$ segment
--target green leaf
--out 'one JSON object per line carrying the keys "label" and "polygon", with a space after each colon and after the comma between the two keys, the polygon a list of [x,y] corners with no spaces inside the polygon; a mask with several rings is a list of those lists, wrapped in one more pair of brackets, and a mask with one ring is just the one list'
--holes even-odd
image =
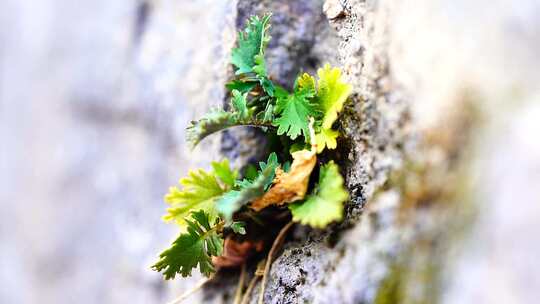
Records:
{"label": "green leaf", "polygon": [[[199,144],[203,139],[212,134],[234,126],[248,126],[266,128],[272,125],[265,121],[254,118],[244,106],[246,96],[244,95],[233,96],[232,100],[231,100],[233,111],[229,112],[222,110],[212,110],[204,116],[199,121],[192,121],[190,127],[188,125],[186,139],[192,148]],[[238,112],[239,110],[243,112]]]}
{"label": "green leaf", "polygon": [[257,177],[252,181],[245,179],[236,183],[241,188],[238,190],[231,190],[222,196],[217,203],[217,208],[220,214],[222,214],[225,219],[229,221],[232,219],[233,214],[245,205],[255,199],[261,197],[271,184],[274,178],[276,169],[279,165],[276,154],[272,153],[266,163],[260,161],[260,170]]}
{"label": "green leaf", "polygon": [[275,88],[273,83],[272,82],[268,77],[267,69],[266,66],[266,62],[263,54],[259,54],[255,56],[255,65],[253,68],[253,70],[256,74],[260,84],[263,89],[268,95],[273,97],[274,95]]}
{"label": "green leaf", "polygon": [[250,181],[253,181],[258,175],[257,168],[256,166],[252,164],[249,164],[245,167],[244,178]]}
{"label": "green leaf", "polygon": [[207,172],[201,169],[194,171],[190,171],[188,177],[182,178],[179,182],[183,189],[176,187],[171,187],[168,194],[165,195],[165,200],[171,207],[167,209],[167,214],[163,216],[163,220],[167,222],[174,221],[182,228],[186,227],[187,223],[185,219],[193,210],[203,210],[208,213],[211,221],[215,220],[218,214],[215,206],[216,200],[233,187],[238,173],[237,171],[232,171],[229,166],[229,161],[226,159],[221,162],[213,162],[212,166],[214,170],[211,172]]}
{"label": "green leaf", "polygon": [[292,144],[289,149],[289,153],[291,154],[298,151],[303,150],[309,150],[311,149],[311,145],[307,143],[303,142],[296,142]]}
{"label": "green leaf", "polygon": [[319,115],[314,105],[306,98],[309,97],[301,92],[295,92],[295,93],[288,95],[287,98],[278,98],[276,108],[281,114],[279,118],[275,120],[275,124],[278,128],[277,133],[278,135],[287,134],[292,140],[296,139],[299,135],[303,135],[307,140],[309,137],[309,116],[314,117]]}
{"label": "green leaf", "polygon": [[258,54],[254,56],[254,65],[252,70],[259,76],[262,77],[267,77],[267,73],[266,62],[264,57],[262,54]]}
{"label": "green leaf", "polygon": [[244,31],[238,33],[238,46],[231,51],[231,63],[237,68],[236,75],[247,74],[252,74],[237,82],[243,82],[243,85],[235,84],[227,87],[232,87],[236,89],[241,88],[245,90],[239,90],[244,93],[254,88],[254,82],[258,82],[266,93],[270,96],[274,96],[274,86],[268,75],[264,53],[266,47],[271,37],[267,33],[268,28],[270,27],[269,23],[270,15],[266,15],[261,18],[254,16],[249,19]]}
{"label": "green leaf", "polygon": [[264,122],[272,122],[274,119],[274,112],[273,105],[269,103],[268,103],[265,110],[263,114],[264,114],[262,120]]}
{"label": "green leaf", "polygon": [[242,94],[240,91],[234,90],[233,89],[232,94],[233,96],[231,100],[231,103],[235,112],[236,118],[236,120],[241,121],[246,121],[249,117],[247,106],[247,93]]}
{"label": "green leaf", "polygon": [[246,27],[244,31],[238,33],[238,46],[232,50],[231,61],[233,65],[237,68],[236,75],[241,74],[254,72],[253,68],[258,64],[255,61],[255,56],[264,54],[264,50],[270,38],[266,33],[269,27],[269,23],[270,15],[266,15],[262,19],[257,16],[253,16],[249,19]]}
{"label": "green leaf", "polygon": [[275,95],[276,99],[286,99],[288,97],[289,93],[287,90],[282,87],[278,85],[276,85],[275,88]]}
{"label": "green leaf", "polygon": [[231,103],[232,111],[228,112],[220,109],[213,109],[199,120],[197,121],[192,121],[190,126],[187,129],[187,140],[193,148],[202,140],[211,134],[225,129],[230,127],[249,124],[251,125],[255,125],[259,122],[254,121],[250,118],[250,114],[247,108],[247,93],[242,94],[239,90],[233,90],[232,93]]}
{"label": "green leaf", "polygon": [[232,229],[234,233],[244,235],[246,234],[245,225],[245,223],[243,222],[239,222],[240,221],[236,222],[232,222],[230,226],[228,226]]}
{"label": "green leaf", "polygon": [[206,213],[202,210],[191,213],[191,220],[186,220],[188,227],[186,233],[182,233],[173,243],[171,247],[160,254],[158,262],[153,265],[152,269],[159,272],[163,272],[165,279],[173,279],[178,273],[184,277],[191,275],[192,269],[198,266],[201,273],[208,276],[215,271],[211,260],[211,256],[218,256],[222,254],[223,246],[223,240],[210,225],[211,222],[209,214]]}
{"label": "green leaf", "polygon": [[264,171],[268,168],[273,168],[273,169],[270,173],[264,186],[264,190],[267,190],[268,188],[272,183],[275,176],[275,169],[280,165],[278,161],[277,154],[273,151],[269,156],[266,162],[259,162],[259,165],[260,169],[258,172],[258,176],[264,175]]}
{"label": "green leaf", "polygon": [[243,94],[251,91],[257,84],[256,82],[247,82],[239,80],[234,80],[226,84],[226,88],[231,91],[236,90],[237,90]]}
{"label": "green leaf", "polygon": [[333,161],[321,166],[318,186],[314,194],[308,196],[304,202],[294,203],[289,205],[294,221],[316,228],[323,228],[331,222],[341,220],[343,215],[343,204],[348,198],[348,193],[343,185],[343,179],[339,172],[338,166]]}
{"label": "green leaf", "polygon": [[236,180],[238,176],[238,171],[236,170],[232,170],[230,167],[229,161],[226,157],[223,161],[219,162],[212,162],[211,164],[215,174],[220,180],[222,182],[226,185],[231,188],[235,185]]}
{"label": "green leaf", "polygon": [[227,112],[223,110],[213,109],[199,120],[197,121],[192,121],[190,126],[188,126],[186,135],[187,141],[193,148],[201,141],[209,135],[240,123],[234,113],[230,112]]}

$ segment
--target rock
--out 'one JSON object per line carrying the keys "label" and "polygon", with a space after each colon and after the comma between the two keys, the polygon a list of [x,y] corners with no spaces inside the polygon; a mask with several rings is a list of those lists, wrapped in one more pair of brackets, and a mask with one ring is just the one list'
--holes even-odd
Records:
{"label": "rock", "polygon": [[335,19],[341,17],[345,14],[345,11],[339,0],[326,0],[324,3],[323,7],[323,11],[328,19]]}
{"label": "rock", "polygon": [[[502,31],[505,23],[520,24],[520,28],[538,28],[538,24],[501,9],[482,14],[483,4],[474,5],[475,11],[470,11],[464,1],[455,3],[452,10],[441,2],[424,1],[395,3],[387,1],[340,1],[347,14],[339,17],[337,2],[327,1],[324,8],[330,24],[340,38],[337,56],[356,91],[339,121],[343,137],[335,154],[345,172],[352,197],[345,222],[322,233],[314,231],[289,243],[273,265],[264,298],[266,303],[338,303],[481,302],[503,302],[532,302],[535,288],[513,286],[506,275],[516,278],[535,277],[526,267],[538,268],[537,263],[517,262],[516,257],[527,252],[538,253],[537,242],[530,242],[533,222],[539,216],[531,203],[520,207],[530,211],[527,215],[505,208],[497,217],[481,210],[496,208],[483,203],[500,201],[500,206],[506,206],[501,200],[482,196],[476,189],[486,189],[486,193],[494,193],[488,172],[504,164],[484,163],[485,155],[500,155],[497,147],[481,137],[502,127],[495,116],[506,122],[524,117],[520,109],[531,107],[537,98],[538,86],[530,83],[529,79],[538,79],[536,60],[526,56],[532,65],[518,64],[518,59],[504,55],[507,49],[526,54],[538,48],[538,44]],[[529,185],[522,180],[538,181],[523,169],[508,169],[515,173],[504,182],[524,194],[521,202],[533,202],[536,194],[517,185]],[[496,226],[508,232],[518,229],[523,238],[516,250],[503,249],[508,243],[504,233],[497,235],[499,253],[492,253],[491,228]],[[469,16],[482,15],[486,25],[474,33],[468,31],[475,19],[465,22],[452,12],[467,11]],[[539,161],[528,153],[519,156],[523,143],[516,143],[514,152],[506,152],[532,166]],[[501,96],[511,96],[522,101],[522,105],[512,109],[499,103]],[[503,219],[513,214],[531,227],[520,229]],[[504,69],[511,65],[524,74],[516,73],[506,82]],[[495,275],[490,269],[501,269],[497,280],[507,282],[504,288],[487,277]],[[509,91],[512,81],[525,95],[518,97]],[[485,254],[499,261],[500,265],[480,261]],[[478,241],[473,247],[463,247],[464,240],[472,239]],[[494,25],[498,38],[487,39]],[[510,261],[523,266],[514,269],[506,268]],[[480,117],[490,117],[487,125],[479,124]],[[484,172],[480,181],[471,182],[478,172]],[[479,54],[490,54],[488,58],[471,60]],[[536,130],[533,122],[520,124]],[[474,283],[466,278],[474,270]],[[471,250],[476,254],[464,254],[462,250]],[[501,173],[493,173],[493,177],[501,178]]]}

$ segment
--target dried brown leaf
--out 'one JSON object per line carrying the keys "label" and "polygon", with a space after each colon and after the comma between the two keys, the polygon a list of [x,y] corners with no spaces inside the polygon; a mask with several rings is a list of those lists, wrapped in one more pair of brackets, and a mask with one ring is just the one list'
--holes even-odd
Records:
{"label": "dried brown leaf", "polygon": [[315,149],[310,150],[303,150],[292,153],[293,161],[289,172],[285,172],[280,169],[276,169],[276,176],[274,180],[273,185],[262,197],[254,201],[250,206],[253,210],[258,211],[270,205],[280,205],[293,202],[304,198],[307,190],[310,175],[316,163],[316,156]]}
{"label": "dried brown leaf", "polygon": [[229,237],[224,240],[224,246],[223,255],[216,257],[212,257],[212,262],[214,266],[227,268],[232,267],[237,267],[241,265],[249,258],[254,254],[263,250],[264,245],[263,241],[255,241],[257,242],[247,240],[240,242]]}

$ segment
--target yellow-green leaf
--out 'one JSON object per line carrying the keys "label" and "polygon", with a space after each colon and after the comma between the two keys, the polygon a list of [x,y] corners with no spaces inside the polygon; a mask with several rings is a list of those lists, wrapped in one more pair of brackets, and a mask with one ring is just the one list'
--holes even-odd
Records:
{"label": "yellow-green leaf", "polygon": [[167,222],[175,221],[183,230],[186,226],[185,218],[193,211],[203,210],[209,215],[211,223],[215,220],[218,214],[215,204],[217,199],[221,197],[223,194],[231,189],[238,173],[230,169],[228,159],[221,162],[212,162],[214,170],[209,173],[201,169],[190,171],[188,177],[182,178],[179,182],[181,188],[177,187],[171,187],[168,194],[165,195],[165,200],[171,207],[167,209],[167,214],[163,216],[163,220]]}
{"label": "yellow-green leaf", "polygon": [[233,187],[235,183],[238,176],[238,171],[236,170],[232,170],[230,167],[229,160],[225,158],[223,161],[219,162],[212,162],[211,164],[215,174],[219,179],[222,182],[226,185],[230,187]]}
{"label": "yellow-green leaf", "polygon": [[317,147],[317,153],[321,153],[324,149],[326,147],[330,149],[335,149],[337,146],[337,140],[336,140],[339,134],[339,132],[332,129],[326,129],[322,128],[320,132],[315,136]]}
{"label": "yellow-green leaf", "polygon": [[347,99],[352,90],[352,86],[342,81],[341,76],[341,70],[338,68],[331,68],[329,64],[327,64],[322,68],[317,71],[317,73],[319,78],[318,83],[317,99],[324,114],[322,125],[324,129],[330,129],[333,123],[337,118],[337,114],[342,108],[344,103]]}
{"label": "yellow-green leaf", "polygon": [[319,77],[318,81],[317,102],[323,114],[321,129],[316,136],[318,147],[318,153],[322,152],[324,148],[335,149],[337,145],[336,143],[336,139],[339,134],[338,132],[331,129],[332,125],[337,118],[339,112],[342,110],[344,102],[346,101],[352,90],[352,86],[343,81],[341,75],[341,70],[338,68],[332,68],[327,64],[322,68],[317,71],[318,77]]}
{"label": "yellow-green leaf", "polygon": [[319,183],[315,193],[307,197],[304,202],[294,203],[289,205],[294,221],[316,228],[323,228],[333,221],[341,220],[343,216],[343,204],[348,198],[348,193],[344,187],[343,183],[343,179],[339,172],[338,166],[332,161],[320,168]]}
{"label": "yellow-green leaf", "polygon": [[313,92],[314,95],[316,91],[315,82],[315,78],[307,73],[303,73],[302,75],[297,78],[297,82],[296,84],[299,90],[302,91],[307,90],[305,91]]}

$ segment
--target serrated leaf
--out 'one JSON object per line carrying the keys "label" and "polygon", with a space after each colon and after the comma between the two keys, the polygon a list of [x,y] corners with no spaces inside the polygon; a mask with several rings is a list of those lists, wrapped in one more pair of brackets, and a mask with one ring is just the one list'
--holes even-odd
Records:
{"label": "serrated leaf", "polygon": [[[221,131],[231,127],[240,126],[247,126],[265,128],[272,126],[267,122],[255,119],[249,111],[245,112],[239,112],[235,110],[240,109],[243,111],[243,100],[235,99],[234,95],[230,103],[237,102],[237,104],[232,104],[233,111],[229,112],[222,110],[212,110],[204,116],[199,121],[192,121],[190,126],[188,126],[186,138],[191,147],[193,148],[205,138],[213,133]],[[246,95],[240,95],[239,98],[244,99]]]}
{"label": "serrated leaf", "polygon": [[352,90],[352,86],[342,81],[341,76],[341,70],[338,68],[331,68],[329,64],[326,64],[325,66],[317,71],[318,77],[318,85],[317,100],[320,105],[323,112],[324,113],[322,123],[323,128],[330,129],[333,123],[337,118],[337,114],[342,108],[344,103],[347,99]]}
{"label": "serrated leaf", "polygon": [[249,88],[249,90],[240,92],[245,93],[254,88],[248,84],[254,84],[254,81],[259,83],[265,92],[270,96],[274,96],[274,86],[268,75],[264,53],[265,49],[270,37],[267,33],[269,26],[270,15],[266,15],[261,18],[254,16],[248,20],[245,30],[238,33],[238,42],[237,47],[232,50],[231,62],[236,68],[236,75],[246,74],[249,77],[245,77],[240,81],[246,83],[241,86],[237,83],[233,86],[237,88],[241,87],[245,89]]}
{"label": "serrated leaf", "polygon": [[210,219],[208,214],[201,210],[191,213],[191,219],[186,220],[188,225],[187,232],[180,235],[173,243],[170,248],[164,251],[160,254],[158,262],[153,265],[152,269],[159,272],[163,272],[165,279],[173,279],[178,273],[184,277],[191,275],[192,269],[198,266],[201,273],[207,276],[214,272],[214,268],[212,264],[211,257],[221,255],[223,250],[223,241],[216,232],[210,225]]}
{"label": "serrated leaf", "polygon": [[259,76],[262,77],[267,77],[267,73],[266,62],[264,56],[261,54],[257,54],[254,58],[254,65],[252,70]]}
{"label": "serrated leaf", "polygon": [[251,120],[247,105],[247,93],[242,94],[239,90],[233,90],[232,93],[231,103],[232,111],[228,112],[220,109],[212,109],[198,121],[192,121],[190,126],[187,129],[187,140],[193,148],[202,140],[211,134],[234,126],[250,124],[255,126],[258,122]]}
{"label": "serrated leaf", "polygon": [[280,165],[278,161],[277,154],[273,151],[268,157],[267,161],[265,162],[259,162],[259,165],[260,169],[258,172],[259,177],[260,176],[265,174],[262,173],[268,168],[273,168],[274,170],[271,170],[269,175],[268,176],[267,180],[264,185],[264,190],[267,190],[268,188],[271,184],[275,176],[275,170]]}
{"label": "serrated leaf", "polygon": [[274,109],[272,104],[268,103],[264,112],[263,121],[264,122],[269,122],[273,121],[274,117]]}
{"label": "serrated leaf", "polygon": [[273,180],[275,175],[275,171],[278,166],[277,157],[273,152],[266,163],[262,162],[260,164],[261,170],[258,172],[258,176],[253,181],[245,180],[237,182],[237,185],[241,188],[238,190],[231,190],[222,196],[217,203],[217,208],[220,214],[228,221],[232,220],[232,215],[249,202],[262,196]]}
{"label": "serrated leaf", "polygon": [[229,161],[226,157],[223,161],[219,162],[212,162],[211,165],[213,169],[215,174],[219,179],[222,182],[226,185],[231,188],[235,185],[236,180],[238,176],[238,171],[236,170],[232,170]]}
{"label": "serrated leaf", "polygon": [[293,161],[289,171],[287,172],[280,169],[276,170],[276,176],[270,189],[261,197],[254,201],[249,207],[256,211],[259,211],[271,205],[280,205],[303,199],[306,193],[310,175],[316,163],[316,151],[303,150],[292,153]]}
{"label": "serrated leaf", "polygon": [[316,95],[316,88],[315,81],[314,77],[313,77],[307,73],[304,73],[296,79],[295,90],[296,91],[304,92],[303,93],[304,96],[312,97]]}
{"label": "serrated leaf", "polygon": [[217,132],[235,125],[240,122],[236,120],[236,116],[231,112],[227,112],[223,110],[213,109],[199,120],[197,121],[192,121],[190,126],[188,126],[187,130],[186,138],[188,143],[193,147],[194,147],[201,141],[209,135],[213,133]]}
{"label": "serrated leaf", "polygon": [[332,129],[327,129],[321,128],[319,134],[318,132],[315,136],[317,147],[317,153],[321,153],[324,149],[326,147],[329,149],[335,149],[337,146],[337,137],[339,136],[339,132]]}
{"label": "serrated leaf", "polygon": [[233,90],[232,93],[233,97],[232,95],[231,103],[233,107],[234,111],[234,113],[236,116],[236,120],[241,121],[246,121],[249,117],[247,106],[247,93],[242,94],[241,92],[237,90]]}
{"label": "serrated leaf", "polygon": [[325,66],[317,71],[318,77],[318,88],[316,101],[323,113],[321,124],[321,130],[316,134],[318,149],[318,153],[322,152],[324,148],[335,149],[337,145],[336,139],[339,134],[338,132],[331,129],[332,125],[337,118],[338,113],[342,108],[344,103],[347,99],[352,90],[352,86],[344,82],[341,78],[341,70],[338,68],[332,68],[327,63]]}
{"label": "serrated leaf", "polygon": [[257,16],[252,16],[248,21],[245,30],[238,33],[238,42],[237,47],[232,50],[231,59],[232,64],[237,68],[236,75],[253,72],[253,69],[256,65],[255,56],[264,54],[264,50],[270,38],[266,33],[269,27],[269,23],[270,15],[265,15],[262,19]]}
{"label": "serrated leaf", "polygon": [[188,177],[182,178],[179,182],[182,188],[172,187],[169,189],[169,193],[165,195],[165,200],[171,207],[167,209],[167,214],[163,216],[163,220],[167,222],[175,221],[182,229],[186,227],[187,223],[185,219],[193,210],[203,210],[210,215],[211,222],[215,220],[218,214],[215,204],[217,199],[232,188],[235,183],[237,172],[230,169],[228,159],[221,162],[213,162],[212,166],[214,170],[211,172],[207,172],[201,169],[188,172]]}
{"label": "serrated leaf", "polygon": [[343,204],[348,198],[348,193],[344,187],[343,183],[343,179],[339,172],[338,166],[332,161],[321,167],[319,178],[319,183],[314,194],[308,196],[303,202],[295,203],[289,205],[294,221],[316,228],[323,228],[331,222],[341,220],[343,216]]}
{"label": "serrated leaf", "polygon": [[277,133],[279,135],[285,134],[293,140],[297,138],[298,136],[303,135],[306,139],[309,138],[309,117],[313,117],[318,115],[317,111],[313,104],[312,105],[306,96],[300,94],[296,93],[291,94],[285,98],[278,98],[276,108],[279,113],[280,111],[280,117],[275,120],[275,124],[278,128]]}
{"label": "serrated leaf", "polygon": [[272,82],[268,77],[267,69],[266,66],[266,62],[263,54],[259,54],[255,56],[255,65],[253,68],[253,70],[256,74],[260,84],[263,89],[268,95],[273,97],[274,95],[275,88],[273,83]]}

